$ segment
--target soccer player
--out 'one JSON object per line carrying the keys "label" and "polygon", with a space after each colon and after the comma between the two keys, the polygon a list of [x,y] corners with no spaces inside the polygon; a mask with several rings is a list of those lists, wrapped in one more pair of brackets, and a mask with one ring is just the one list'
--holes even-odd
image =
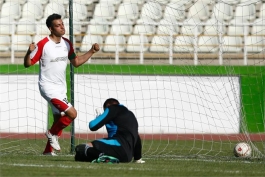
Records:
{"label": "soccer player", "polygon": [[29,45],[29,48],[24,58],[24,65],[26,68],[31,66],[39,62],[39,80],[38,82],[40,93],[44,99],[45,98],[51,107],[53,115],[54,121],[52,126],[45,134],[48,139],[43,155],[56,155],[53,150],[54,149],[60,152],[60,146],[57,138],[61,135],[63,129],[69,125],[77,116],[77,112],[76,110],[67,99],[66,70],[68,59],[75,68],[87,62],[90,57],[100,49],[97,43],[93,44],[90,50],[83,55],[77,56],[74,51],[72,43],[67,39],[62,36],[65,34],[65,28],[60,14],[53,14],[47,17],[46,24],[50,31],[50,35],[39,41],[36,45],[33,43]]}
{"label": "soccer player", "polygon": [[134,162],[139,163],[146,163],[142,159],[142,148],[141,139],[138,133],[138,123],[136,118],[134,114],[126,107],[120,104],[119,101],[113,98],[109,98],[104,102],[103,106],[104,112],[96,117],[95,119],[89,122],[89,127],[91,131],[95,131],[99,129],[105,125],[108,133],[108,138],[98,139],[93,141],[89,143],[77,145],[75,149],[76,152],[75,157],[75,161],[84,161],[91,162],[96,159],[102,154],[116,158],[121,162],[131,162],[134,158]]}

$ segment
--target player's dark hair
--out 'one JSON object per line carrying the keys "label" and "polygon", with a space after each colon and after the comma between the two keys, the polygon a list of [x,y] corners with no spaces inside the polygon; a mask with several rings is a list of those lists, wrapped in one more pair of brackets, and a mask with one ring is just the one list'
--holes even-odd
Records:
{"label": "player's dark hair", "polygon": [[57,14],[53,13],[55,14],[53,14],[49,16],[48,17],[46,20],[46,25],[48,28],[52,27],[52,21],[54,20],[61,19],[61,15]]}
{"label": "player's dark hair", "polygon": [[104,111],[108,106],[115,104],[120,104],[118,100],[113,98],[110,98],[108,99],[104,102],[103,107]]}

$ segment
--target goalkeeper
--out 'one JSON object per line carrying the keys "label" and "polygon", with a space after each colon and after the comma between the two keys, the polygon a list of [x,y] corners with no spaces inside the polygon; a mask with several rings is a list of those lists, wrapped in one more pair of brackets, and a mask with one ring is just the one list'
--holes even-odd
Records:
{"label": "goalkeeper", "polygon": [[99,158],[102,154],[113,157],[113,159],[117,158],[119,162],[130,162],[133,160],[137,163],[142,163],[146,162],[141,159],[142,153],[142,148],[141,139],[138,133],[138,123],[136,118],[134,114],[124,106],[119,103],[119,101],[113,98],[109,98],[104,102],[103,106],[104,112],[96,117],[95,119],[89,122],[89,127],[91,131],[96,131],[105,125],[108,133],[108,138],[98,139],[86,144],[81,144],[76,146],[75,151],[76,151],[75,158],[76,161],[84,161],[91,162],[94,160]]}

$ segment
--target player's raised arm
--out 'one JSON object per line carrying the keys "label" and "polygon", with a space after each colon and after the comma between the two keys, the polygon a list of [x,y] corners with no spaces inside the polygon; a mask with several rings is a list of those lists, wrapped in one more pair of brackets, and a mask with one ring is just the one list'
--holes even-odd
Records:
{"label": "player's raised arm", "polygon": [[26,54],[24,58],[24,67],[26,67],[26,68],[32,65],[31,64],[30,54],[35,48],[35,44],[33,41],[29,46],[29,47]]}
{"label": "player's raised arm", "polygon": [[77,56],[75,59],[71,60],[70,60],[74,67],[77,67],[83,64],[88,61],[88,60],[92,55],[100,50],[100,48],[98,44],[96,43],[94,44],[93,44],[90,50],[84,54],[80,56]]}

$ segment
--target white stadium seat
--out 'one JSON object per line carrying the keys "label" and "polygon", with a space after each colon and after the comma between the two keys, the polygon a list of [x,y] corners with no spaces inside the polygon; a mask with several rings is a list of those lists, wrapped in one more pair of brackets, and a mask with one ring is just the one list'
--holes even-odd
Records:
{"label": "white stadium seat", "polygon": [[103,51],[106,52],[115,52],[116,50],[120,52],[124,51],[126,47],[125,44],[126,44],[126,40],[124,36],[108,35],[105,40],[105,44],[103,48]]}
{"label": "white stadium seat", "polygon": [[[48,3],[50,1],[54,1],[52,0],[40,0],[39,2],[44,5]],[[28,0],[28,2],[36,2],[36,0]],[[57,0],[53,0],[55,1]]]}
{"label": "white stadium seat", "polygon": [[98,43],[100,47],[101,46],[103,45],[103,39],[101,35],[85,35],[82,40],[81,45],[79,50],[82,52],[86,52],[89,51],[94,43]]}
{"label": "white stadium seat", "polygon": [[186,11],[185,5],[181,3],[176,3],[172,2],[168,4],[167,4],[164,10],[164,18],[175,18],[177,20],[181,20],[185,19],[186,15],[185,9]]}
{"label": "white stadium seat", "polygon": [[9,22],[14,22],[14,21],[13,19],[5,18],[0,18],[0,34],[12,34],[12,30],[14,30],[15,32],[16,26],[17,25],[13,25]]}
{"label": "white stadium seat", "polygon": [[[73,24],[73,34],[76,35],[80,35],[82,32],[82,25],[81,25],[79,20],[75,19],[73,19],[73,23],[80,23],[78,24]],[[69,24],[69,18],[64,18],[63,21],[65,28],[66,34],[69,34],[70,33]]]}
{"label": "white stadium seat", "polygon": [[175,35],[179,33],[179,27],[176,23],[178,22],[175,19],[171,18],[164,18],[162,19],[161,19],[157,28],[157,30],[156,34],[160,34]]}
{"label": "white stadium seat", "polygon": [[253,23],[252,29],[251,32],[252,35],[265,35],[265,18],[260,18],[262,19],[256,19]]}
{"label": "white stadium seat", "polygon": [[11,36],[5,35],[0,35],[0,51],[5,52],[5,51],[9,51],[10,49],[11,44],[10,37]]}
{"label": "white stadium seat", "polygon": [[256,9],[254,4],[239,4],[236,6],[235,13],[235,17],[239,17],[249,20],[254,20],[256,17]]}
{"label": "white stadium seat", "polygon": [[[73,19],[76,20],[81,21],[86,20],[88,15],[87,8],[84,4],[76,3],[78,2],[73,2]],[[68,5],[66,10],[69,15],[69,5]]]}
{"label": "white stadium seat", "polygon": [[0,17],[3,18],[9,18],[11,20],[16,20],[20,18],[21,16],[21,8],[20,4],[16,1],[17,2],[7,2],[3,3],[1,9],[1,13]]}
{"label": "white stadium seat", "polygon": [[180,52],[187,53],[194,52],[194,37],[190,36],[178,36],[175,38],[174,45],[174,52]]}
{"label": "white stadium seat", "polygon": [[95,5],[94,14],[93,13],[93,18],[103,18],[109,20],[113,20],[115,16],[115,9],[114,5],[110,4],[103,3],[99,3]]}
{"label": "white stadium seat", "polygon": [[141,5],[146,1],[144,0],[123,0],[123,3],[136,3],[140,5]]}
{"label": "white stadium seat", "polygon": [[24,51],[23,52],[27,51],[27,50],[29,46],[29,43],[30,45],[33,41],[32,37],[29,35],[13,35],[15,36],[11,39],[14,41],[12,41],[14,48],[15,51],[22,51],[20,52]]}
{"label": "white stadium seat", "polygon": [[209,7],[206,3],[199,1],[195,3],[194,2],[194,6],[193,4],[189,9],[188,18],[198,18],[203,21],[204,20],[208,19],[210,15]]}
{"label": "white stadium seat", "polygon": [[55,2],[50,2],[45,6],[44,13],[44,18],[46,18],[50,15],[54,13],[60,14],[62,18],[62,20],[65,16],[65,9],[63,5],[64,4],[62,4]]}
{"label": "white stadium seat", "polygon": [[[244,18],[234,18],[236,19],[232,19],[229,23],[230,25],[228,26],[227,33],[229,35],[244,35],[244,33],[248,34],[249,32],[249,27],[248,25],[245,27],[242,26],[242,24],[249,24],[248,21]],[[245,30],[247,31],[244,31]]]}
{"label": "white stadium seat", "polygon": [[225,36],[223,38],[223,52],[225,53],[230,52],[228,53],[235,52],[242,52],[243,46],[242,46],[243,44],[242,39],[241,37]]}
{"label": "white stadium seat", "polygon": [[155,23],[152,19],[145,17],[147,18],[143,18],[136,20],[138,21],[136,22],[140,24],[135,25],[133,32],[133,34],[141,34],[150,35],[155,34],[156,30],[156,29],[155,25],[151,25]]}
{"label": "white stadium seat", "polygon": [[104,3],[108,4],[117,5],[121,3],[123,1],[121,0],[99,0],[99,3]]}
{"label": "white stadium seat", "polygon": [[219,46],[218,37],[214,36],[200,36],[198,40],[198,48],[197,50],[198,52],[211,53],[217,52],[219,50]]}
{"label": "white stadium seat", "polygon": [[221,21],[227,20],[231,20],[232,19],[234,14],[233,13],[233,5],[225,3],[223,3],[222,1],[214,5],[213,9],[212,18],[215,18]]}
{"label": "white stadium seat", "polygon": [[35,19],[27,18],[22,18],[18,20],[18,23],[16,29],[16,34],[21,34],[26,35],[24,34],[31,35],[36,33],[36,28]]}
{"label": "white stadium seat", "polygon": [[5,2],[19,2],[19,4],[23,5],[24,4],[28,1],[26,0],[5,0]]}
{"label": "white stadium seat", "polygon": [[187,24],[188,25],[183,25],[181,31],[182,34],[193,35],[195,34],[196,27],[197,29],[197,35],[201,34],[203,31],[202,32],[203,28],[201,24],[200,26],[201,22],[199,19],[195,18],[189,18],[185,20],[184,19],[183,24]]}
{"label": "white stadium seat", "polygon": [[33,18],[37,20],[40,20],[43,16],[44,9],[43,8],[42,4],[38,1],[34,2],[30,1],[23,5],[22,12],[22,18]]}
{"label": "white stadium seat", "polygon": [[247,36],[246,43],[246,47],[247,51],[253,53],[253,52],[256,53],[264,52],[265,50],[265,38],[262,36]]}
{"label": "white stadium seat", "polygon": [[223,0],[221,1],[227,4],[232,4],[232,5],[240,3],[240,0]]}
{"label": "white stadium seat", "polygon": [[214,18],[210,18],[212,19],[208,19],[206,22],[206,24],[204,30],[204,34],[207,35],[215,35],[224,34],[226,33],[226,29],[225,25],[221,22]]}
{"label": "white stadium seat", "polygon": [[142,50],[143,52],[147,51],[149,46],[148,45],[148,37],[144,35],[140,36],[141,35],[130,35],[128,39],[126,50],[128,52],[140,52]]}
{"label": "white stadium seat", "polygon": [[130,19],[122,18],[118,18],[114,20],[113,20],[110,32],[112,34],[118,34],[127,35],[131,34],[133,30],[132,21]]}
{"label": "white stadium seat", "polygon": [[259,17],[261,20],[261,18],[265,19],[265,3],[263,3],[260,7],[260,12]]}
{"label": "white stadium seat", "polygon": [[141,11],[141,18],[149,17],[150,18],[154,20],[158,20],[162,18],[163,14],[162,12],[162,8],[160,4],[154,1],[149,1],[151,2],[148,2],[144,4],[143,5]]}
{"label": "white stadium seat", "polygon": [[181,4],[183,5],[188,6],[192,5],[194,0],[170,0],[170,3]]}
{"label": "white stadium seat", "polygon": [[91,18],[90,23],[87,28],[86,34],[99,34],[104,35],[109,33],[109,25],[105,23],[109,22],[105,19],[97,18],[96,19],[92,19]]}
{"label": "white stadium seat", "polygon": [[[149,50],[151,52],[167,52],[169,51],[170,41],[173,43],[175,41],[169,36],[154,36],[152,39],[151,44]],[[173,47],[173,44],[172,45]]]}
{"label": "white stadium seat", "polygon": [[118,8],[117,14],[117,18],[127,18],[133,20],[138,19],[139,15],[139,8],[137,4],[135,3],[131,3],[125,2],[127,3],[121,3]]}
{"label": "white stadium seat", "polygon": [[46,25],[46,18],[42,18],[39,22],[38,20],[38,24],[36,26],[36,32],[37,34],[42,36],[46,36],[50,34],[50,31]]}

